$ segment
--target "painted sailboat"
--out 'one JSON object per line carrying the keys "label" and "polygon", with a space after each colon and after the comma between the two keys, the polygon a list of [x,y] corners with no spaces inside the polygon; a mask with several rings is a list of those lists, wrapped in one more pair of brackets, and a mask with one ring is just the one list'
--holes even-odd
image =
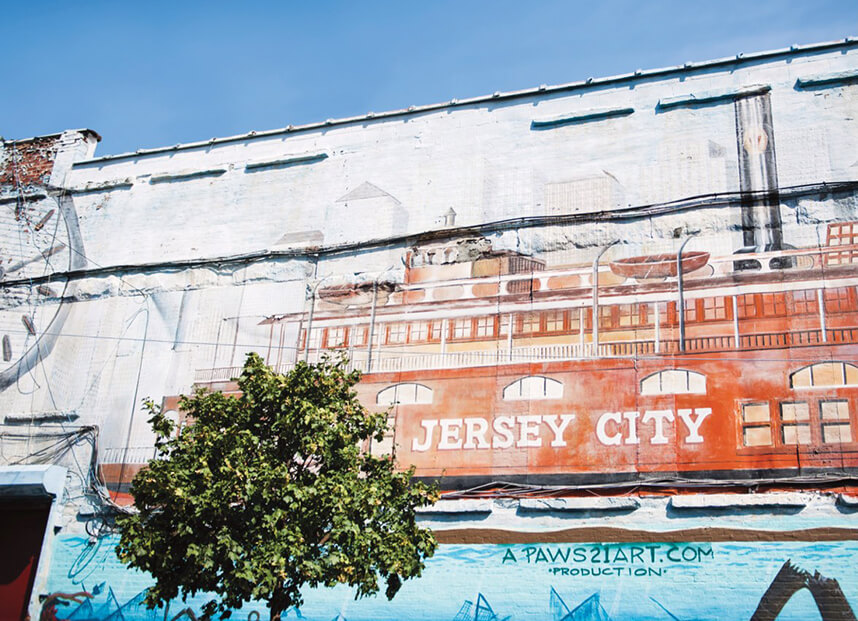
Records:
{"label": "painted sailboat", "polygon": [[566,603],[552,586],[550,593],[550,609],[552,621],[611,621],[610,617],[600,603],[600,596],[598,592],[594,593],[581,602],[578,606],[570,610]]}

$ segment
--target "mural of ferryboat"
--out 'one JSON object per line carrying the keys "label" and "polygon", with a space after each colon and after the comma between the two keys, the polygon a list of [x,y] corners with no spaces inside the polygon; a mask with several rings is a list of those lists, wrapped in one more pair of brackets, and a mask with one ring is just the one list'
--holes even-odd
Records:
{"label": "mural of ferryboat", "polygon": [[[407,256],[404,282],[325,286],[316,291],[315,312],[268,318],[273,346],[288,332],[299,334],[297,359],[314,360],[330,350],[343,350],[365,375],[357,390],[365,403],[392,409],[393,434],[378,450],[389,451],[394,441],[399,461],[417,466],[417,477],[454,476],[469,484],[561,473],[585,476],[643,472],[700,473],[731,478],[765,474],[775,477],[796,471],[858,470],[858,221],[829,223],[824,245],[805,248],[761,246],[744,253],[715,256],[704,250],[623,258],[620,245],[611,247],[589,264],[548,267],[545,261],[508,252],[494,252],[487,240],[478,239],[412,249]],[[492,426],[499,416],[518,416],[524,409],[547,416],[573,415],[576,441],[552,451],[546,424],[540,450],[523,450],[518,432],[500,460],[495,445],[505,443]],[[233,390],[238,368],[200,370],[196,384]],[[456,433],[445,428],[452,450],[444,452],[439,419],[481,418],[469,439],[463,421]],[[274,346],[268,361],[286,370],[296,361],[280,360]]]}
{"label": "mural of ferryboat", "polygon": [[[833,209],[822,223],[795,212],[796,223],[783,224],[793,205],[781,204],[770,97],[762,95],[736,99],[734,110],[738,178],[732,203],[713,197],[654,205],[627,213],[561,214],[521,224],[513,247],[501,251],[474,229],[458,233],[433,232],[403,251],[404,273],[394,278],[388,270],[357,280],[349,269],[309,283],[304,311],[266,317],[257,328],[267,362],[282,371],[340,349],[364,375],[357,392],[365,404],[391,410],[392,435],[371,450],[394,454],[403,467],[415,465],[417,477],[444,478],[463,488],[501,480],[529,484],[633,481],[654,473],[710,479],[783,478],[801,474],[858,472],[858,225],[851,208]],[[235,390],[239,366],[197,369],[195,384],[215,389]],[[634,242],[607,238],[609,231],[631,231],[638,225],[649,227],[650,235],[633,232]],[[175,410],[176,399],[168,396],[164,407]],[[534,256],[520,251],[531,239]],[[697,218],[707,230],[693,232]],[[231,366],[243,362],[233,354]]]}

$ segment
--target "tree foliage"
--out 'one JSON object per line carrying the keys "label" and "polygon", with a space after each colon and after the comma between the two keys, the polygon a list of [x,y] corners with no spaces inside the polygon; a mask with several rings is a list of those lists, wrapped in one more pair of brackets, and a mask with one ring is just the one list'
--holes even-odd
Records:
{"label": "tree foliage", "polygon": [[116,551],[123,562],[152,574],[157,584],[147,593],[147,605],[158,606],[177,597],[209,592],[217,596],[203,606],[203,614],[229,616],[229,612],[254,599],[268,602],[273,620],[289,607],[302,605],[302,588],[346,584],[355,588],[357,598],[378,593],[383,582],[386,596],[392,599],[405,579],[417,577],[437,546],[432,533],[416,525],[415,509],[438,500],[437,490],[411,481],[413,471],[397,472],[390,456],[376,457],[363,450],[367,440],[381,441],[386,428],[387,413],[370,413],[359,402],[353,389],[361,375],[347,372],[342,358],[314,365],[300,363],[286,375],[274,373],[257,354],[249,354],[239,381],[240,397],[205,391],[181,399],[180,408],[195,422],[174,435],[174,425],[154,403],[147,402],[160,456],[133,479],[132,491],[138,513],[119,519],[120,541]]}

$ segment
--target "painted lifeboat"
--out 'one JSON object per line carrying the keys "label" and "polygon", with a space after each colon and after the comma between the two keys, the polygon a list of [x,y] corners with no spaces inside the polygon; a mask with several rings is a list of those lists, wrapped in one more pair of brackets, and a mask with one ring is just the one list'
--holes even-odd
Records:
{"label": "painted lifeboat", "polygon": [[387,281],[377,283],[377,290],[374,295],[372,282],[364,282],[357,284],[350,284],[325,287],[318,290],[318,297],[321,301],[344,307],[355,307],[371,305],[373,296],[377,295],[377,305],[384,305],[395,288],[395,284]]}
{"label": "painted lifeboat", "polygon": [[[677,277],[677,254],[658,254],[654,255],[631,257],[610,262],[610,268],[613,273],[627,278],[648,279],[671,277]],[[704,251],[690,251],[684,254],[681,261],[683,274],[695,271],[707,265],[711,254]]]}

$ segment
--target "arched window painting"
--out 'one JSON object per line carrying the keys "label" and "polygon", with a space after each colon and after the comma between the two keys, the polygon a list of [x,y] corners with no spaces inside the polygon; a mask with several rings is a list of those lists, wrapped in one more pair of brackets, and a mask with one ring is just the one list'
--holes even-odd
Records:
{"label": "arched window painting", "polygon": [[668,369],[650,375],[642,379],[640,393],[642,395],[700,394],[706,394],[706,375],[692,371],[677,369]]}
{"label": "arched window painting", "polygon": [[390,405],[431,404],[433,399],[433,393],[431,389],[425,385],[414,383],[400,383],[381,390],[377,395],[377,405]]}
{"label": "arched window painting", "polygon": [[541,376],[528,376],[515,381],[508,385],[503,390],[503,400],[524,400],[547,399],[560,399],[563,395],[563,384],[556,380]]}
{"label": "arched window painting", "polygon": [[791,374],[790,379],[790,387],[795,388],[827,387],[846,386],[858,386],[858,366],[844,362],[823,362],[807,366]]}

